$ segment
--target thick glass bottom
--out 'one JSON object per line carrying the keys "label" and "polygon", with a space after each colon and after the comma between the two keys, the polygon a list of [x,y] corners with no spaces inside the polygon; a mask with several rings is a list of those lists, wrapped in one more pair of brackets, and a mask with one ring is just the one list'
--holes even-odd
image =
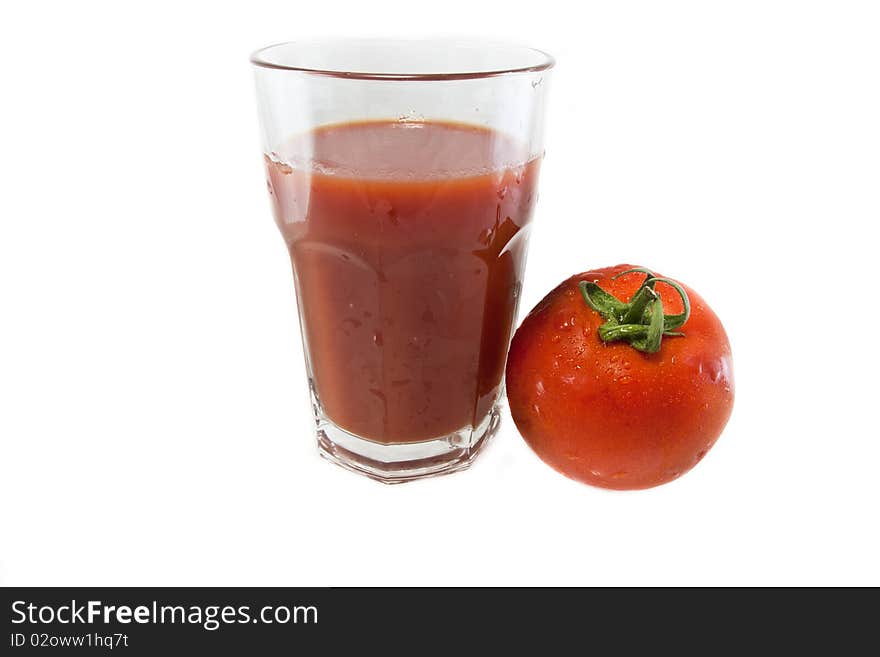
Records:
{"label": "thick glass bottom", "polygon": [[320,455],[328,461],[386,484],[402,483],[428,477],[448,474],[468,468],[488,439],[495,434],[500,422],[499,404],[494,405],[488,414],[475,427],[468,426],[450,434],[426,441],[407,443],[383,444],[357,436],[337,426],[322,413],[320,406],[317,402],[314,406],[317,428],[317,442]]}

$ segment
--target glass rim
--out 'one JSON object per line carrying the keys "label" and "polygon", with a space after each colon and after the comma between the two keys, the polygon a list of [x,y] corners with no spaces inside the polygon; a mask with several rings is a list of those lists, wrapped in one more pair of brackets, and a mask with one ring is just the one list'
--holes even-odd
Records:
{"label": "glass rim", "polygon": [[[330,77],[341,79],[400,81],[442,81],[479,79],[507,75],[539,72],[551,69],[555,64],[555,58],[546,52],[532,47],[487,41],[446,39],[329,39],[311,40],[305,39],[276,43],[256,50],[250,56],[250,61],[255,67]],[[537,60],[534,64],[518,66],[500,66],[471,71],[426,72],[400,72],[344,70],[340,67],[301,66],[269,59],[269,52],[283,47],[300,46],[352,46],[357,44],[386,45],[394,44],[400,47],[416,44],[451,47],[486,48],[504,48],[523,54],[529,54]]]}

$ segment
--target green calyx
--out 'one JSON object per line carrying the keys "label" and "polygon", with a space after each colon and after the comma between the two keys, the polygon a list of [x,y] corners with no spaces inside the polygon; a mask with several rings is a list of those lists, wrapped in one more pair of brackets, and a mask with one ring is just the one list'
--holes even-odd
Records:
{"label": "green calyx", "polygon": [[[584,300],[592,309],[601,314],[606,321],[598,330],[600,339],[604,342],[624,341],[639,351],[647,353],[656,353],[660,349],[663,336],[681,336],[685,335],[677,331],[690,317],[690,303],[687,294],[681,285],[671,279],[656,277],[650,270],[635,268],[620,273],[614,276],[612,280],[631,273],[642,273],[647,277],[628,302],[623,302],[604,290],[594,282],[582,281],[578,284]],[[682,300],[683,312],[675,315],[665,315],[661,298],[654,288],[657,282],[667,284],[676,290]]]}

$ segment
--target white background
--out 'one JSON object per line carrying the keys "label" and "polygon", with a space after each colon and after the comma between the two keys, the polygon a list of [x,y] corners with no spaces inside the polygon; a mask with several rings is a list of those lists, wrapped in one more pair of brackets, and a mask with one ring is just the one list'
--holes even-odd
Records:
{"label": "white background", "polygon": [[[880,210],[880,19],[870,2],[542,2],[450,0],[433,4],[392,1],[258,2],[243,3],[13,3],[4,9],[0,32],[0,583],[14,585],[427,585],[880,584],[878,525],[880,450],[877,410],[879,329],[875,226]],[[738,393],[733,417],[718,444],[695,470],[665,487],[618,494],[579,485],[553,472],[529,451],[509,420],[470,472],[401,486],[385,487],[322,462],[314,449],[289,263],[272,218],[263,178],[249,52],[270,42],[321,36],[476,36],[534,45],[556,55],[544,169],[524,293],[523,313],[560,280],[585,269],[629,260],[679,278],[706,296],[727,327],[734,351]]]}

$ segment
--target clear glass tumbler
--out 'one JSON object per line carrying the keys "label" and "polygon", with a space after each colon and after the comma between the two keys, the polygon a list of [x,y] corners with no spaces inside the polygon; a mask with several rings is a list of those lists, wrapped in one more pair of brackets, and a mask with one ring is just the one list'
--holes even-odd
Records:
{"label": "clear glass tumbler", "polygon": [[516,318],[531,218],[537,195],[547,83],[553,59],[545,53],[527,48],[481,43],[438,41],[349,40],[282,43],[253,54],[268,186],[275,217],[290,252],[320,453],[337,464],[390,484],[466,468],[498,425],[506,354]]}

